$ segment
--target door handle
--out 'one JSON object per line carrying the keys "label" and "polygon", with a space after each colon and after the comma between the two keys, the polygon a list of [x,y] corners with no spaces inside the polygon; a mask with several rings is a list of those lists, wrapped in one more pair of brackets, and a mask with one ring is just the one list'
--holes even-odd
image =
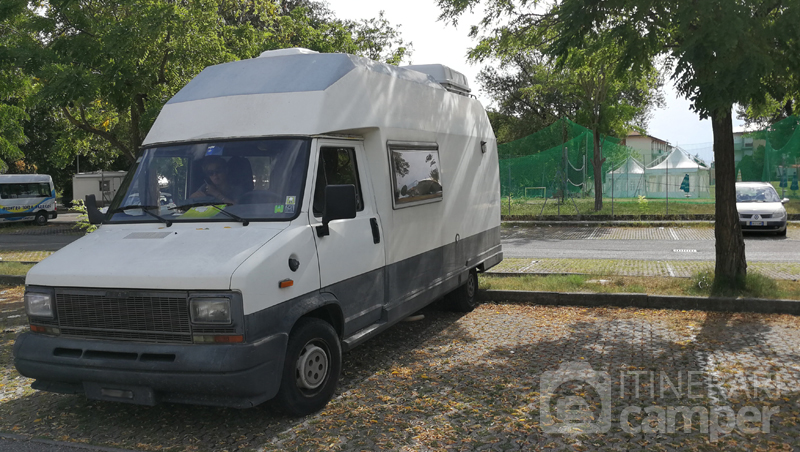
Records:
{"label": "door handle", "polygon": [[377,220],[376,218],[370,218],[370,223],[372,231],[374,245],[380,243],[380,233],[378,225]]}

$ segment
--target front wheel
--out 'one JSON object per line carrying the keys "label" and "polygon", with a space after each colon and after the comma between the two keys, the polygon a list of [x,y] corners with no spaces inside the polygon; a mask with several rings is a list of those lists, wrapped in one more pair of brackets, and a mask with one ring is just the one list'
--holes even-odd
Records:
{"label": "front wheel", "polygon": [[461,312],[471,312],[477,307],[479,303],[477,298],[478,282],[477,272],[473,269],[469,273],[466,283],[455,290],[448,295],[450,306],[454,311]]}
{"label": "front wheel", "polygon": [[298,321],[289,338],[280,388],[276,400],[279,407],[288,414],[295,416],[304,416],[321,410],[332,398],[336,389],[341,368],[341,348],[338,336],[332,326],[326,322],[315,318],[303,318]]}
{"label": "front wheel", "polygon": [[48,216],[46,212],[41,211],[36,214],[35,221],[34,219],[36,225],[42,226],[46,225],[48,220]]}

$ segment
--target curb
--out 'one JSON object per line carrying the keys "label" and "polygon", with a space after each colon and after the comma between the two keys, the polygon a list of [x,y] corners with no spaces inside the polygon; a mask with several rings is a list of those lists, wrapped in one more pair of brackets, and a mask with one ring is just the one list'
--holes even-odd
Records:
{"label": "curb", "polygon": [[599,220],[528,220],[504,219],[500,222],[504,225],[536,226],[571,227],[640,227],[644,228],[651,227],[674,227],[708,225],[714,225],[715,221],[698,221],[694,220],[680,221],[649,221],[645,220],[641,221]]}
{"label": "curb", "polygon": [[[638,223],[659,222],[715,222],[715,214],[694,214],[672,215],[594,215],[590,214],[582,215],[517,215],[501,214],[501,221],[538,221],[559,223],[564,222],[634,222]],[[787,221],[800,221],[800,214],[791,213],[787,215]]]}
{"label": "curb", "polygon": [[569,293],[545,292],[489,290],[478,290],[478,300],[485,301],[506,301],[521,302],[552,306],[566,306],[599,307],[605,306],[641,308],[647,309],[697,310],[704,311],[731,312],[748,312],[752,313],[800,315],[800,301],[793,300],[717,297],[708,298],[704,297],[671,296],[623,293]]}

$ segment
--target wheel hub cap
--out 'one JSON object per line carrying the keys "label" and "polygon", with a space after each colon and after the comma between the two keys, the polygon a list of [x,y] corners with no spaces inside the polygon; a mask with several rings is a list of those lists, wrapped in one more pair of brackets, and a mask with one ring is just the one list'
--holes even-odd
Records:
{"label": "wheel hub cap", "polygon": [[327,355],[323,349],[313,344],[306,345],[301,353],[297,363],[297,383],[299,387],[307,389],[314,389],[320,386],[323,382],[327,373],[329,364],[329,360]]}

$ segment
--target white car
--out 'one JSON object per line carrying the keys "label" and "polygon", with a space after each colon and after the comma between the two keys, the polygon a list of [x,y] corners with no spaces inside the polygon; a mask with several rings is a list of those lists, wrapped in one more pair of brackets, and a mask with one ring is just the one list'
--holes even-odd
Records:
{"label": "white car", "polygon": [[736,191],[737,209],[739,216],[739,222],[743,231],[755,231],[774,232],[785,237],[787,229],[787,214],[783,204],[789,201],[788,197],[781,199],[773,186],[766,182],[736,182]]}

